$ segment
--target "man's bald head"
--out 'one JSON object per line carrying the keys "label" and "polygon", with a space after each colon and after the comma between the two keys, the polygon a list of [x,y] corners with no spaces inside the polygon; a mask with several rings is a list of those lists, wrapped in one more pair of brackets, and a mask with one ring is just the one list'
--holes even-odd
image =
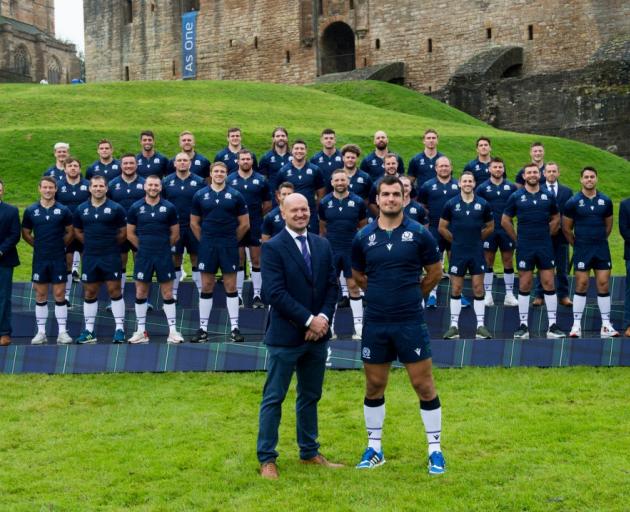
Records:
{"label": "man's bald head", "polygon": [[293,231],[300,233],[304,233],[310,220],[310,209],[306,197],[299,193],[293,193],[285,197],[281,208],[282,214],[287,227]]}

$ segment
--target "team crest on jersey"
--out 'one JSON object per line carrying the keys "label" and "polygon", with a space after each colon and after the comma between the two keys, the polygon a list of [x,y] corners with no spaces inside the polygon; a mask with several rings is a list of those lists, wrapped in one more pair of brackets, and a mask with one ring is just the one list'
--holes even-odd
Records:
{"label": "team crest on jersey", "polygon": [[599,206],[603,206],[605,203],[606,202],[602,199],[598,199],[597,203]]}
{"label": "team crest on jersey", "polygon": [[141,206],[139,211],[141,212],[139,213],[145,213],[145,206]]}
{"label": "team crest on jersey", "polygon": [[35,209],[33,213],[33,216],[36,217],[40,216],[39,209]]}
{"label": "team crest on jersey", "polygon": [[201,161],[197,159],[196,159],[194,163],[196,165],[201,165]]}
{"label": "team crest on jersey", "polygon": [[355,206],[355,202],[352,200],[348,202],[348,206],[350,207],[354,207]]}
{"label": "team crest on jersey", "polygon": [[526,262],[523,260],[519,261],[519,265],[518,263],[519,268],[525,269],[526,267]]}
{"label": "team crest on jersey", "polygon": [[364,181],[363,177],[358,177],[357,180],[358,183],[364,183]]}
{"label": "team crest on jersey", "polygon": [[62,186],[61,191],[62,192],[64,192],[65,193],[67,189],[66,190],[66,186]]}
{"label": "team crest on jersey", "polygon": [[401,240],[402,242],[406,242],[413,241],[413,233],[410,231],[405,231],[402,233]]}
{"label": "team crest on jersey", "polygon": [[339,156],[336,156],[335,159],[335,161],[339,162],[343,159]]}
{"label": "team crest on jersey", "polygon": [[421,158],[420,160],[420,164],[423,165],[425,164],[425,162],[424,158]]}
{"label": "team crest on jersey", "polygon": [[289,168],[286,172],[286,176],[289,177],[293,176],[292,175],[292,170],[290,169]]}
{"label": "team crest on jersey", "polygon": [[203,199],[209,199],[209,193],[205,193],[203,197]]}
{"label": "team crest on jersey", "polygon": [[87,186],[85,185],[81,185],[80,188],[81,191],[85,191],[87,190]]}
{"label": "team crest on jersey", "polygon": [[522,196],[521,197],[521,202],[526,202],[527,200],[526,196],[524,195]]}
{"label": "team crest on jersey", "polygon": [[274,222],[276,223],[280,222],[280,216],[278,213],[274,218]]}
{"label": "team crest on jersey", "polygon": [[460,203],[457,203],[455,206],[455,210],[458,211],[462,210],[461,209],[461,207]]}
{"label": "team crest on jersey", "polygon": [[38,273],[34,273],[33,275],[33,279],[31,280],[35,281],[38,281],[40,276],[39,275]]}
{"label": "team crest on jersey", "polygon": [[376,245],[376,234],[374,233],[368,237],[368,244],[366,244],[370,247]]}
{"label": "team crest on jersey", "polygon": [[311,169],[307,169],[306,172],[307,175],[312,175],[312,171]]}
{"label": "team crest on jersey", "polygon": [[226,161],[229,160],[229,156],[227,153],[224,157],[225,162]]}
{"label": "team crest on jersey", "polygon": [[260,184],[260,180],[256,179],[254,179],[253,182],[253,184],[257,185]]}
{"label": "team crest on jersey", "polygon": [[577,268],[580,269],[584,269],[585,267],[585,263],[583,262],[578,262],[577,264]]}
{"label": "team crest on jersey", "polygon": [[156,164],[159,164],[160,163],[160,159],[158,158],[154,158],[153,162]]}
{"label": "team crest on jersey", "polygon": [[57,215],[61,214],[61,210],[59,208],[55,208],[53,211],[54,216],[55,215]]}
{"label": "team crest on jersey", "polygon": [[487,186],[486,189],[487,192],[491,192],[492,189],[491,186]]}
{"label": "team crest on jersey", "polygon": [[582,199],[580,199],[578,205],[580,206],[578,207],[583,207],[584,205],[584,200]]}
{"label": "team crest on jersey", "polygon": [[483,244],[483,248],[485,249],[489,249],[490,247],[490,245],[488,241],[485,241]]}
{"label": "team crest on jersey", "polygon": [[273,163],[275,163],[276,159],[275,160],[275,156],[271,156],[270,158],[270,162]]}
{"label": "team crest on jersey", "polygon": [[195,187],[197,186],[197,182],[195,181],[191,181],[190,184],[190,186]]}
{"label": "team crest on jersey", "polygon": [[112,170],[116,170],[118,169],[118,165],[116,164],[115,163],[112,167]]}
{"label": "team crest on jersey", "polygon": [[451,266],[450,268],[450,272],[455,274],[456,273],[458,272],[458,267],[456,266]]}
{"label": "team crest on jersey", "polygon": [[330,201],[328,201],[328,206],[326,207],[330,208],[333,208],[333,204],[332,200]]}
{"label": "team crest on jersey", "polygon": [[231,199],[232,197],[231,193],[226,193],[225,196],[226,199]]}
{"label": "team crest on jersey", "polygon": [[474,206],[474,210],[481,210],[481,204],[477,203]]}
{"label": "team crest on jersey", "polygon": [[437,184],[433,184],[431,188],[431,190],[437,190]]}
{"label": "team crest on jersey", "polygon": [[458,185],[456,184],[452,184],[451,187],[452,190],[456,190],[458,189]]}
{"label": "team crest on jersey", "polygon": [[510,186],[508,185],[504,185],[503,189],[506,190],[510,190]]}
{"label": "team crest on jersey", "polygon": [[107,207],[104,210],[104,214],[111,214],[111,208]]}
{"label": "team crest on jersey", "polygon": [[84,217],[85,216],[89,214],[89,208],[84,208],[83,213]]}
{"label": "team crest on jersey", "polygon": [[166,212],[166,208],[165,206],[161,206],[159,209],[159,212],[162,213]]}
{"label": "team crest on jersey", "polygon": [[205,270],[205,263],[201,262],[198,265],[198,269],[202,271]]}
{"label": "team crest on jersey", "polygon": [[417,208],[413,207],[411,208],[410,209],[410,213],[413,214],[417,214]]}
{"label": "team crest on jersey", "polygon": [[543,193],[542,195],[541,193],[541,200],[548,200],[548,196],[547,195]]}
{"label": "team crest on jersey", "polygon": [[365,359],[370,359],[371,355],[371,353],[370,348],[366,347],[363,347],[362,352],[362,357]]}
{"label": "team crest on jersey", "polygon": [[233,179],[235,180],[232,180],[232,185],[236,185],[238,184],[238,180],[237,179]]}

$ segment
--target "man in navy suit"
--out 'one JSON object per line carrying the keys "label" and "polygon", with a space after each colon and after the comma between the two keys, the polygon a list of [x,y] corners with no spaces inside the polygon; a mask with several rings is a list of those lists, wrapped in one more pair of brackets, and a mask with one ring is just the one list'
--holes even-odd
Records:
{"label": "man in navy suit", "polygon": [[[566,307],[572,307],[572,302],[569,297],[568,281],[569,265],[569,244],[561,229],[552,238],[556,271],[556,277],[557,285],[556,289],[559,304]],[[558,178],[560,174],[558,165],[554,162],[548,162],[545,167],[545,182],[542,186],[546,187],[552,195],[556,198],[556,202],[561,215],[562,216],[566,202],[574,195],[570,188],[559,183]],[[537,279],[536,290],[536,296],[533,302],[533,306],[542,306],[544,303],[542,286],[540,284],[540,279]]]}
{"label": "man in navy suit", "polygon": [[286,228],[262,246],[261,264],[263,300],[270,305],[269,321],[264,341],[268,352],[268,370],[260,409],[257,453],[262,478],[277,479],[278,473],[276,464],[278,435],[282,405],[290,384],[294,370],[297,376],[296,423],[301,463],[331,467],[341,467],[330,462],[319,452],[317,416],[317,405],[321,395],[327,355],[327,342],[330,337],[330,320],[333,316],[338,293],[338,286],[331,247],[327,240],[306,231],[310,220],[309,204],[303,195],[295,193],[285,197],[282,207],[282,215],[286,224]]}
{"label": "man in navy suit", "polygon": [[4,190],[4,184],[0,179],[0,346],[5,346],[11,343],[10,335],[12,331],[11,326],[11,304],[12,288],[13,268],[19,265],[19,261],[16,246],[20,238],[20,230],[19,213],[17,208],[2,201]]}

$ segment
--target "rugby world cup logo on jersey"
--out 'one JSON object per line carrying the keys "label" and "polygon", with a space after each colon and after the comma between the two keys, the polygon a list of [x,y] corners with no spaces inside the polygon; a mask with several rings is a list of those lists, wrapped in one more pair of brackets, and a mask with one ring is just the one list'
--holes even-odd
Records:
{"label": "rugby world cup logo on jersey", "polygon": [[368,247],[370,247],[376,245],[376,234],[372,233],[368,238]]}

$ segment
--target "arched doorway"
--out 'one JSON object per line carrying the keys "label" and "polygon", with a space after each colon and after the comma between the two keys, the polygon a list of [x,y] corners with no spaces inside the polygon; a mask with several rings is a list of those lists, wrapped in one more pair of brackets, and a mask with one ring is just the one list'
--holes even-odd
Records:
{"label": "arched doorway", "polygon": [[54,55],[50,60],[48,65],[47,80],[49,84],[59,84],[61,80],[61,65],[58,59]]}
{"label": "arched doorway", "polygon": [[342,22],[335,22],[328,26],[324,31],[321,38],[321,74],[325,74],[349,71],[355,69],[355,35],[351,28],[346,24]]}

